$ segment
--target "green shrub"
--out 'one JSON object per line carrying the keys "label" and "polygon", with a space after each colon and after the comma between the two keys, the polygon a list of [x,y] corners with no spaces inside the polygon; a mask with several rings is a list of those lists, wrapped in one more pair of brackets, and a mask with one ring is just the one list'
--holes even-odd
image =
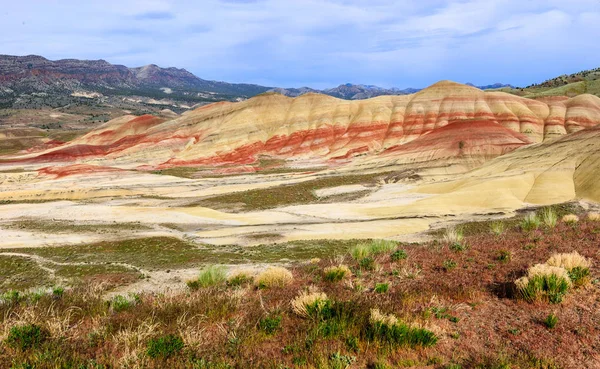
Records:
{"label": "green shrub", "polygon": [[65,290],[64,287],[59,286],[55,286],[52,291],[52,295],[57,298],[62,297],[62,294],[63,296]]}
{"label": "green shrub", "polygon": [[501,235],[505,232],[506,226],[504,222],[500,221],[495,221],[490,224],[490,230],[493,234],[497,236]]}
{"label": "green shrub", "polygon": [[259,328],[264,331],[267,335],[271,335],[273,334],[280,329],[282,319],[281,315],[275,315],[271,316],[268,316],[264,318],[259,321]]}
{"label": "green shrub", "polygon": [[540,225],[540,220],[538,217],[535,213],[529,213],[528,215],[524,217],[521,221],[520,226],[523,231],[529,232],[538,229]]}
{"label": "green shrub", "polygon": [[13,326],[10,330],[5,342],[8,346],[16,349],[25,350],[32,348],[39,347],[50,335],[46,329],[34,324],[26,324],[28,325]]}
{"label": "green shrub", "polygon": [[217,285],[222,284],[226,281],[226,268],[222,266],[214,265],[210,265],[201,270],[199,275],[197,279],[197,286],[200,288],[205,288]]}
{"label": "green shrub", "polygon": [[552,208],[548,207],[541,210],[541,215],[542,221],[546,227],[551,228],[555,228],[558,222],[558,216]]}
{"label": "green shrub", "polygon": [[456,242],[457,243],[454,243],[450,244],[449,248],[453,251],[457,252],[461,252],[467,250],[468,248],[469,247],[465,244]]}
{"label": "green shrub", "polygon": [[498,261],[506,263],[510,261],[512,257],[512,255],[510,251],[505,250],[501,250],[498,252],[497,259]]}
{"label": "green shrub", "polygon": [[350,269],[345,265],[341,264],[337,266],[333,266],[325,268],[324,273],[324,280],[331,282],[337,282],[347,277],[350,277],[352,273],[351,273]]}
{"label": "green shrub", "polygon": [[374,289],[375,292],[378,293],[387,293],[389,289],[389,284],[387,283],[377,283]]}
{"label": "green shrub", "polygon": [[19,291],[13,290],[8,290],[1,295],[0,300],[6,304],[13,305],[15,305],[19,303],[23,298]]}
{"label": "green shrub", "polygon": [[134,305],[134,301],[131,300],[124,296],[120,295],[115,295],[110,301],[110,305],[114,312],[120,312],[126,310],[130,308]]}
{"label": "green shrub", "polygon": [[368,270],[374,270],[375,268],[375,262],[373,258],[371,257],[365,257],[359,261],[359,266],[361,269]]}
{"label": "green shrub", "polygon": [[544,264],[538,264],[528,269],[528,275],[519,279],[515,282],[520,297],[530,302],[541,299],[546,299],[552,303],[561,303],[564,297],[571,285],[571,281],[565,269],[561,267],[551,266]]}
{"label": "green shrub", "polygon": [[558,322],[558,317],[554,314],[552,313],[548,315],[544,321],[544,324],[550,329],[554,328]]}
{"label": "green shrub", "polygon": [[367,333],[368,337],[372,340],[378,340],[396,346],[409,346],[411,347],[422,346],[426,347],[431,346],[437,343],[437,338],[433,332],[423,328],[414,328],[402,323],[397,323],[393,325],[387,325],[383,323],[373,323]]}
{"label": "green shrub", "polygon": [[461,244],[464,238],[464,231],[462,228],[458,227],[452,227],[446,229],[443,236],[444,241],[448,244]]}
{"label": "green shrub", "polygon": [[400,249],[398,250],[397,250],[390,255],[391,261],[395,262],[397,261],[406,259],[408,256],[405,250]]}
{"label": "green shrub", "polygon": [[350,253],[352,257],[356,260],[361,260],[367,257],[374,256],[384,253],[390,252],[396,249],[398,242],[386,240],[378,239],[377,240],[373,240],[369,243],[363,243],[355,246],[350,249]]}
{"label": "green shrub", "polygon": [[454,270],[452,269],[456,268],[457,264],[454,260],[450,259],[448,259],[444,261],[442,266],[444,270],[448,272],[449,271]]}
{"label": "green shrub", "polygon": [[234,287],[248,284],[252,283],[253,279],[254,278],[250,275],[242,272],[239,272],[232,275],[228,278],[227,283],[230,286]]}
{"label": "green shrub", "polygon": [[184,345],[183,339],[179,336],[171,334],[155,338],[149,340],[147,346],[147,355],[152,358],[157,358],[166,359],[178,353],[183,349]]}

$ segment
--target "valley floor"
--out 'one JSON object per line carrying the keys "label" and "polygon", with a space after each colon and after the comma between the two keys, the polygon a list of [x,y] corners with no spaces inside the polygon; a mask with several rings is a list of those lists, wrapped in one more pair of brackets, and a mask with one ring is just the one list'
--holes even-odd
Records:
{"label": "valley floor", "polygon": [[[551,208],[558,218],[570,212],[579,212],[580,222],[545,223],[521,216],[500,221],[466,223],[455,229],[459,235],[441,230],[430,234],[432,241],[417,243],[369,240],[291,242],[277,247],[264,246],[223,250],[200,249],[174,238],[148,238],[137,241],[104,242],[90,246],[71,246],[12,250],[0,254],[2,275],[21,275],[2,287],[25,287],[18,282],[56,282],[49,278],[82,273],[80,282],[67,289],[6,291],[0,305],[0,368],[123,368],[399,368],[600,368],[598,351],[600,332],[600,292],[598,288],[600,221],[587,219],[585,211],[575,204]],[[577,251],[592,262],[589,275],[582,284],[573,284],[559,304],[540,299],[529,302],[520,297],[514,284],[532,265],[545,262],[553,254]],[[158,272],[179,280],[184,287],[160,292],[120,293],[117,286],[154,278]],[[262,264],[274,261],[288,269],[270,269],[270,275],[264,275],[265,265],[256,263],[252,268],[230,266],[259,260]],[[195,266],[200,259],[205,264],[230,264],[226,271],[217,266],[205,267],[201,273]],[[292,260],[283,263],[282,254]]]}

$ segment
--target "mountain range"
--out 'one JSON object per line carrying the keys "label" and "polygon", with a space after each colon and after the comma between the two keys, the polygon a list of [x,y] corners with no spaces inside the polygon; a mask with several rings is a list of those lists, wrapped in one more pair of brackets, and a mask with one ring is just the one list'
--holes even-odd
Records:
{"label": "mountain range", "polygon": [[[112,64],[104,60],[88,60],[66,59],[53,61],[37,55],[20,56],[0,55],[0,104],[4,107],[10,107],[19,99],[23,100],[32,95],[48,94],[54,96],[68,96],[94,98],[101,95],[116,96],[129,96],[134,95],[185,101],[193,103],[223,101],[234,101],[251,97],[264,92],[276,92],[290,97],[294,97],[310,92],[320,93],[348,100],[364,99],[384,95],[403,95],[421,91],[415,88],[400,89],[396,88],[384,88],[372,85],[353,84],[347,83],[334,88],[319,90],[307,87],[297,88],[286,88],[263,86],[252,84],[219,82],[201,79],[185,69],[173,68],[162,68],[154,64],[133,68]],[[500,84],[485,86],[477,86],[482,89],[513,86]]]}

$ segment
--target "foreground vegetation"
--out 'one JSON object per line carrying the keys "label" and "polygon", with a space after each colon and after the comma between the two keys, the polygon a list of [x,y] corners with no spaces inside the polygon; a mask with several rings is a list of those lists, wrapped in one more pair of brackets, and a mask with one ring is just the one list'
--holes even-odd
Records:
{"label": "foreground vegetation", "polygon": [[[445,230],[437,239],[425,244],[404,244],[379,240],[353,241],[324,257],[291,265],[266,267],[260,271],[239,269],[229,273],[220,265],[205,266],[182,290],[167,293],[107,294],[107,283],[83,283],[68,289],[6,291],[0,301],[0,368],[395,368],[402,367],[455,368],[570,368],[599,367],[595,349],[599,346],[600,295],[597,282],[600,222],[597,216],[561,217],[539,211],[539,223],[532,216],[477,225],[467,224]],[[187,257],[180,249],[170,257]]]}

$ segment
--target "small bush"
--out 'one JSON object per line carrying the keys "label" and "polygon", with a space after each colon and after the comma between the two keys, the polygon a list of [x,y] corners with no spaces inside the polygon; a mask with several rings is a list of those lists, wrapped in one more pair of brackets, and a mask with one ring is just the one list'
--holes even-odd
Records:
{"label": "small bush", "polygon": [[558,222],[558,216],[554,210],[552,208],[548,207],[549,208],[545,208],[541,211],[541,215],[542,221],[546,227],[551,228],[555,228]]}
{"label": "small bush", "polygon": [[454,260],[450,259],[448,259],[443,262],[443,269],[448,272],[449,271],[454,270],[452,269],[456,268],[457,264]]}
{"label": "small bush", "polygon": [[350,254],[354,260],[361,260],[369,256],[370,254],[369,246],[362,244],[354,246],[350,250]]}
{"label": "small bush", "polygon": [[512,259],[512,255],[510,251],[506,250],[501,250],[498,252],[497,259],[498,261],[506,263],[510,261]]}
{"label": "small bush", "polygon": [[227,280],[227,284],[230,286],[239,286],[251,283],[253,279],[253,278],[249,272],[243,271],[238,271],[233,273],[229,276]]}
{"label": "small bush", "polygon": [[447,228],[443,236],[444,241],[448,244],[459,244],[463,241],[464,237],[464,233],[462,228],[458,227],[453,227],[451,228]]}
{"label": "small bush", "polygon": [[561,303],[564,297],[571,285],[571,281],[567,272],[564,268],[542,264],[538,264],[529,268],[527,276],[520,278],[515,282],[519,295],[525,300],[530,302],[541,299],[546,299],[552,303]]}
{"label": "small bush", "polygon": [[359,261],[359,266],[361,269],[368,270],[374,270],[375,268],[375,260],[371,257],[365,257]]}
{"label": "small bush", "polygon": [[192,288],[194,287],[205,288],[222,284],[226,281],[226,268],[223,266],[214,265],[210,265],[201,270],[198,277],[196,281],[198,283],[192,283],[192,287],[188,282],[188,286]]}
{"label": "small bush", "polygon": [[406,259],[408,256],[405,250],[400,249],[395,251],[390,255],[390,257],[392,262],[396,262],[397,261]]}
{"label": "small bush", "polygon": [[576,224],[579,221],[579,217],[577,215],[573,214],[568,214],[566,215],[561,218],[562,222],[572,225]]}
{"label": "small bush", "polygon": [[282,319],[281,315],[276,315],[272,316],[268,316],[264,318],[259,321],[259,328],[264,331],[267,335],[271,335],[273,334],[280,329]]}
{"label": "small bush", "polygon": [[454,243],[449,246],[450,250],[457,252],[461,252],[467,250],[468,248],[469,247],[465,244],[461,243]]}
{"label": "small bush", "polygon": [[424,328],[412,327],[398,320],[395,316],[391,315],[382,314],[376,309],[372,309],[369,321],[370,325],[367,335],[372,340],[378,340],[396,346],[408,346],[412,347],[419,346],[432,346],[437,342],[437,338],[434,333]]}
{"label": "small bush", "polygon": [[378,239],[377,240],[373,240],[369,243],[363,243],[355,246],[350,249],[350,253],[352,257],[356,260],[361,260],[367,257],[374,256],[384,253],[390,252],[396,249],[398,242],[386,240]]}
{"label": "small bush", "polygon": [[32,348],[39,347],[50,335],[46,329],[34,324],[26,324],[28,325],[13,326],[10,330],[5,342],[10,347],[16,349],[25,350]]}
{"label": "small bush", "polygon": [[52,291],[52,295],[57,298],[62,297],[62,294],[63,296],[65,290],[64,287],[59,286],[55,286]]}
{"label": "small bush", "polygon": [[350,270],[347,265],[339,264],[341,265],[328,267],[324,269],[324,280],[331,282],[337,282],[342,280],[351,276],[352,274]]}
{"label": "small bush", "polygon": [[255,285],[260,288],[281,287],[288,285],[293,279],[293,275],[288,269],[281,267],[270,267],[258,274],[255,280]]}
{"label": "small bush", "polygon": [[550,329],[554,328],[558,322],[558,318],[554,313],[553,315],[552,313],[548,315],[544,321],[544,324]]}
{"label": "small bush", "polygon": [[539,218],[538,217],[535,213],[529,213],[528,215],[524,217],[521,221],[520,226],[523,231],[528,232],[538,229],[541,223]]}
{"label": "small bush", "polygon": [[304,291],[290,302],[294,313],[303,318],[307,318],[320,317],[325,309],[331,306],[331,303],[326,294],[321,292],[308,292]]}
{"label": "small bush", "polygon": [[21,295],[19,291],[13,290],[9,290],[5,292],[0,296],[0,301],[5,304],[11,305],[15,305],[19,303],[19,302],[25,297]]}
{"label": "small bush", "polygon": [[356,357],[352,356],[343,355],[339,352],[338,352],[331,355],[330,354],[329,362],[329,366],[327,366],[331,369],[345,369],[350,368],[351,364],[356,361]]}
{"label": "small bush", "polygon": [[110,306],[114,312],[120,312],[126,310],[130,308],[134,305],[135,302],[122,295],[115,295],[110,301]]}
{"label": "small bush", "polygon": [[179,336],[175,335],[167,335],[161,337],[150,339],[147,345],[147,355],[152,358],[157,358],[166,359],[178,353],[183,349],[184,345],[183,339]]}
{"label": "small bush", "polygon": [[566,270],[571,280],[575,286],[581,286],[585,284],[589,281],[591,262],[587,259],[579,254],[578,252],[574,251],[575,252],[567,253],[555,254],[550,257],[546,263],[551,266],[561,267]]}
{"label": "small bush", "polygon": [[374,291],[377,293],[387,293],[389,289],[389,284],[387,283],[377,283],[375,286]]}
{"label": "small bush", "polygon": [[595,222],[600,221],[600,213],[592,212],[591,212],[587,214],[587,218],[589,221],[593,221]]}
{"label": "small bush", "polygon": [[497,236],[501,235],[505,232],[506,226],[504,222],[500,221],[495,221],[490,224],[490,232]]}

